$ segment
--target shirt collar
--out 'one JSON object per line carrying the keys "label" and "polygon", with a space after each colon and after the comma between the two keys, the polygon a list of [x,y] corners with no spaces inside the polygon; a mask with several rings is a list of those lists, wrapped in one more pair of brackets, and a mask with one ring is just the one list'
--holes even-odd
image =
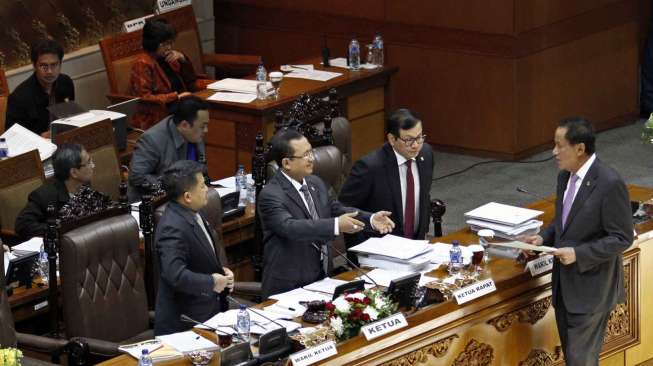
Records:
{"label": "shirt collar", "polygon": [[592,154],[590,157],[581,167],[575,174],[579,177],[579,181],[583,181],[584,178],[593,163],[596,159],[596,154]]}
{"label": "shirt collar", "polygon": [[280,168],[281,173],[286,177],[297,191],[300,192],[301,187],[306,184],[306,180],[304,178],[302,183],[300,183],[295,180],[289,176],[282,170]]}
{"label": "shirt collar", "polygon": [[[396,151],[393,146],[393,148],[392,149],[396,157],[397,162],[398,166],[400,166],[404,164],[408,159],[407,159]],[[415,158],[414,158],[409,159],[415,161]]]}
{"label": "shirt collar", "polygon": [[175,144],[175,148],[177,149],[187,142],[177,129],[176,125],[174,124],[173,117],[169,115],[167,124],[168,122],[168,128],[172,131],[173,139]]}

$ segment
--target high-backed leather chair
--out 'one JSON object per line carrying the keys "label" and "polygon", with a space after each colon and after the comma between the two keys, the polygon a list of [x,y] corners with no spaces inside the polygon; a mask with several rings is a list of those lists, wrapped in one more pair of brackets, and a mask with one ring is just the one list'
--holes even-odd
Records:
{"label": "high-backed leather chair", "polygon": [[82,127],[73,129],[56,135],[55,142],[58,146],[64,143],[80,143],[86,150],[95,164],[95,167],[91,184],[94,189],[109,195],[112,199],[117,201],[119,198],[119,193],[118,188],[122,180],[121,167],[119,156],[115,143],[112,122],[108,119]]}
{"label": "high-backed leather chair", "polygon": [[[339,117],[332,118],[331,123],[331,127],[333,143],[340,151],[342,155],[342,172],[345,178],[349,175],[353,163],[352,158],[352,147],[351,143],[352,135],[351,124],[347,118],[341,116]],[[315,128],[322,133],[324,133],[324,122],[321,122],[314,125]],[[345,183],[342,180],[340,187]]]}
{"label": "high-backed leather chair", "polygon": [[3,69],[0,69],[0,134],[2,134],[5,130],[7,105],[9,93],[9,88],[6,79],[5,74]]}
{"label": "high-backed leather chair", "polygon": [[45,181],[45,176],[41,161],[37,149],[8,159],[0,161],[0,199],[0,225],[3,235],[11,236],[15,236],[15,224],[16,218],[21,210],[25,207],[30,193],[42,185]]}

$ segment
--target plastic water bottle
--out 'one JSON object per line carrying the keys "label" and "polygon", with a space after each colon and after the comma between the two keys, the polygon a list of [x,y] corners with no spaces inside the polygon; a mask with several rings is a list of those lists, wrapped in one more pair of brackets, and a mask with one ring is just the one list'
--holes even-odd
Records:
{"label": "plastic water bottle", "polygon": [[356,38],[353,38],[350,43],[348,48],[349,52],[349,66],[351,70],[355,71],[360,69],[360,45]]}
{"label": "plastic water bottle", "polygon": [[148,349],[144,349],[143,348],[141,357],[140,357],[138,365],[141,366],[151,366],[153,365],[153,361],[149,353]]}
{"label": "plastic water bottle", "polygon": [[460,272],[462,268],[463,264],[462,252],[460,248],[459,243],[456,239],[452,242],[452,246],[450,250],[450,257],[449,274],[455,274]]}
{"label": "plastic water bottle", "polygon": [[244,167],[243,165],[239,165],[235,176],[236,188],[239,192],[239,206],[245,207],[248,201],[247,196],[247,178]]}
{"label": "plastic water bottle", "polygon": [[267,90],[266,86],[267,76],[267,71],[262,62],[258,65],[256,73],[257,87],[257,99],[263,100],[267,98]]}
{"label": "plastic water bottle", "polygon": [[3,160],[9,157],[9,150],[8,145],[5,138],[0,138],[0,160]]}
{"label": "plastic water bottle", "polygon": [[382,37],[380,33],[377,33],[374,39],[373,43],[375,58],[374,56],[375,64],[379,66],[383,66],[384,62],[384,43]]}
{"label": "plastic water bottle", "polygon": [[48,285],[49,283],[49,268],[48,255],[43,246],[42,245],[39,253],[38,268],[38,274],[41,278],[44,285]]}
{"label": "plastic water bottle", "polygon": [[240,309],[237,315],[236,329],[239,335],[243,341],[249,342],[250,336],[250,318],[248,310],[247,312],[247,308],[244,304],[240,304]]}

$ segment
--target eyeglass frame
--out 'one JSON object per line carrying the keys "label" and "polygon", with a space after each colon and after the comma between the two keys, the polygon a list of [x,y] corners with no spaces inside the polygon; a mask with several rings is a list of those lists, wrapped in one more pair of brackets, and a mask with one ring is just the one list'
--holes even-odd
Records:
{"label": "eyeglass frame", "polygon": [[420,144],[424,143],[427,136],[426,134],[423,134],[415,138],[408,138],[406,139],[399,136],[396,137],[396,139],[400,140],[407,146],[412,146],[416,143]]}
{"label": "eyeglass frame", "polygon": [[42,71],[45,72],[51,70],[55,70],[61,67],[61,61],[59,61],[55,63],[40,63],[36,64],[36,67]]}
{"label": "eyeglass frame", "polygon": [[309,149],[311,150],[306,151],[303,156],[288,156],[285,158],[292,159],[301,159],[308,160],[312,158],[313,159],[315,158],[314,149]]}

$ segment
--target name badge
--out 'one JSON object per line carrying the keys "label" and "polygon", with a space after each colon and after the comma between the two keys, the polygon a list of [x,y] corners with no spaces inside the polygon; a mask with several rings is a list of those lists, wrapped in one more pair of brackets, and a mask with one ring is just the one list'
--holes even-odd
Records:
{"label": "name badge", "polygon": [[123,24],[123,31],[128,33],[142,29],[144,27],[146,19],[153,16],[152,14],[142,17],[126,21]]}
{"label": "name badge", "polygon": [[408,326],[408,324],[403,314],[402,313],[398,313],[391,316],[367,325],[363,326],[362,329],[363,333],[368,341],[389,333],[401,328]]}
{"label": "name badge", "polygon": [[527,263],[526,267],[530,272],[533,277],[546,272],[552,270],[553,267],[554,257],[553,255],[544,255]]}
{"label": "name badge", "polygon": [[453,294],[455,297],[458,304],[462,304],[480,297],[492,292],[496,291],[496,286],[492,279],[487,279],[462,288],[454,292]]}
{"label": "name badge", "polygon": [[157,0],[156,2],[157,4],[158,14],[170,11],[181,7],[186,6],[191,4],[191,0]]}
{"label": "name badge", "polygon": [[305,366],[313,364],[320,361],[337,354],[336,342],[332,341],[328,341],[318,345],[290,355],[290,358],[294,366]]}

